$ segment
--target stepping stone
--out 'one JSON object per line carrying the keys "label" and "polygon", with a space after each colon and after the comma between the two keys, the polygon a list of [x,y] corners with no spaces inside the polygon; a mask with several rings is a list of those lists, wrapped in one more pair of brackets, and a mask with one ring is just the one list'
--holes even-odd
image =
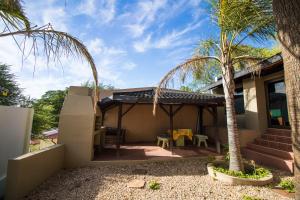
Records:
{"label": "stepping stone", "polygon": [[127,182],[127,187],[132,188],[143,188],[145,184],[145,181],[143,181],[145,180],[135,179],[133,180],[128,183]]}

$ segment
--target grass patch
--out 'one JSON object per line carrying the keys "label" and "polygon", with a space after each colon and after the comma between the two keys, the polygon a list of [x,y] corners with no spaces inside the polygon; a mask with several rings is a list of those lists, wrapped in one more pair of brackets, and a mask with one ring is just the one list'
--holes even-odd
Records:
{"label": "grass patch", "polygon": [[259,179],[268,176],[270,173],[270,171],[264,168],[260,167],[256,168],[255,165],[253,165],[245,164],[245,170],[244,172],[240,171],[235,171],[229,170],[229,166],[228,163],[223,163],[215,166],[214,166],[213,170],[218,172],[232,176],[241,178],[254,179]]}
{"label": "grass patch", "polygon": [[281,183],[280,181],[279,186],[283,187],[282,188],[290,193],[294,193],[295,191],[295,186],[292,180],[281,180]]}
{"label": "grass patch", "polygon": [[153,190],[157,190],[160,189],[160,183],[158,183],[158,182],[154,180],[155,181],[150,181],[149,184],[149,188]]}

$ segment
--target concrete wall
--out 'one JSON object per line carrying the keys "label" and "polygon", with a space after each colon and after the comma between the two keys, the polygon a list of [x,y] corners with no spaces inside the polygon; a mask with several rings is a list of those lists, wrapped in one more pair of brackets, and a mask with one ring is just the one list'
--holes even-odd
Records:
{"label": "concrete wall", "polygon": [[[169,118],[163,110],[158,106],[156,114],[154,117],[152,113],[153,105],[151,104],[136,104],[122,119],[122,128],[127,129],[125,141],[129,143],[134,142],[155,142],[157,135],[164,133],[169,129]],[[196,106],[186,105],[174,116],[174,129],[182,128],[182,129],[186,128],[193,129],[194,133],[196,131],[196,127],[197,113],[198,111]],[[104,125],[108,127],[117,127],[118,112],[118,108],[114,108],[105,113],[105,118]],[[204,109],[203,119],[204,119],[203,123],[206,127],[206,125],[212,125],[212,116]],[[125,104],[123,107],[123,113],[130,106]],[[172,109],[175,110],[176,106]],[[168,109],[167,105],[165,109]]]}
{"label": "concrete wall", "polygon": [[19,199],[30,192],[44,181],[49,177],[54,174],[58,171],[63,167],[64,153],[64,145],[55,145],[36,152],[26,154],[8,161],[7,184],[5,198],[6,200],[10,200]]}
{"label": "concrete wall", "polygon": [[58,144],[65,144],[65,167],[75,167],[83,165],[87,162],[92,160],[93,156],[93,141],[95,126],[95,116],[93,108],[92,92],[89,88],[83,87],[77,87],[71,86],[66,97],[61,111],[59,125]]}
{"label": "concrete wall", "polygon": [[33,113],[33,109],[27,108],[23,108],[8,106],[0,106],[0,166],[0,198],[4,194],[4,190],[5,180],[7,168],[7,162],[9,158],[13,158],[21,155],[29,151],[29,145],[32,123]]}

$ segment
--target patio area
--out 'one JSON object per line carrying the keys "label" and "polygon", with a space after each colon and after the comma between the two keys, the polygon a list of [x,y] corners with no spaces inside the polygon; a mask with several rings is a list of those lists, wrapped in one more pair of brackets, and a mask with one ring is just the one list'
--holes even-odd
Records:
{"label": "patio area", "polygon": [[210,147],[206,148],[202,147],[191,146],[181,147],[165,148],[166,149],[151,143],[146,144],[130,144],[120,145],[119,156],[116,156],[116,150],[115,146],[109,146],[105,148],[100,152],[95,153],[94,160],[99,161],[124,160],[161,160],[179,158],[195,157],[214,156],[219,155],[214,148]]}

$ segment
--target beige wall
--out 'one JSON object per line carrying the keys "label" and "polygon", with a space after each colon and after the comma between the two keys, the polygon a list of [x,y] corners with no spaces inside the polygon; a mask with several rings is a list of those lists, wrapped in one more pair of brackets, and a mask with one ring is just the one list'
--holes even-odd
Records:
{"label": "beige wall", "polygon": [[8,163],[7,184],[6,189],[5,199],[10,200],[18,199],[22,197],[27,194],[39,185],[49,177],[55,173],[63,167],[64,153],[64,145],[55,145],[36,152],[26,154],[22,156],[9,160]]}
{"label": "beige wall", "polygon": [[[255,137],[259,137],[268,127],[267,108],[266,101],[265,82],[271,80],[281,78],[284,76],[283,72],[278,72],[266,76],[260,77],[250,78],[244,79],[242,83],[244,95],[245,113],[241,115],[237,115],[237,119],[239,128],[241,133],[241,144],[246,144],[244,143],[248,141],[252,141]],[[224,113],[224,108],[218,108],[219,116],[219,126],[226,127],[226,115]],[[221,132],[222,142],[227,142],[227,135],[226,128],[221,128]],[[220,87],[212,90],[214,94],[223,94],[223,91],[222,87]],[[212,132],[212,128],[208,128],[209,131]],[[237,87],[242,85],[240,83]]]}
{"label": "beige wall", "polygon": [[265,87],[265,82],[270,80],[279,78],[283,78],[283,72],[279,72],[277,73],[271,74],[267,76],[260,77],[250,78],[243,80],[244,95],[245,109],[245,128],[253,130],[255,130],[261,134],[268,128],[267,107],[266,103],[267,103]]}
{"label": "beige wall", "polygon": [[92,94],[90,89],[85,87],[76,87],[72,86],[69,90],[64,102],[60,116],[59,127],[58,144],[65,144],[65,167],[75,167],[83,165],[87,162],[92,160],[93,156],[93,139],[95,127],[95,116],[93,106],[93,101],[90,95]]}
{"label": "beige wall", "polygon": [[[152,142],[156,140],[157,135],[164,133],[169,129],[169,118],[163,110],[159,106],[155,116],[152,115],[153,104],[137,104],[123,117],[122,122],[122,128],[125,128],[127,130],[126,135],[126,142]],[[195,132],[196,128],[197,112],[197,106],[185,105],[174,117],[174,129],[183,128],[191,128]],[[105,117],[104,125],[108,127],[117,127],[118,109],[114,108],[106,112]],[[204,118],[203,125],[212,125],[212,116],[204,109],[203,120]],[[126,104],[123,108],[123,113],[130,106]],[[174,111],[178,106],[173,106]],[[169,108],[165,105],[166,109]]]}
{"label": "beige wall", "polygon": [[[239,129],[240,137],[240,143],[241,147],[247,146],[246,145],[250,142],[251,142],[256,138],[259,136],[258,132],[254,131],[255,130],[243,129]],[[219,127],[218,133],[221,144],[227,144],[228,142],[227,128],[225,127]],[[214,137],[215,132],[215,128],[210,126],[208,127],[206,127],[206,132],[208,136],[213,137]]]}
{"label": "beige wall", "polygon": [[23,108],[8,106],[0,106],[0,198],[4,192],[4,186],[6,174],[7,166],[7,162],[9,158],[13,158],[21,155],[29,151],[29,145],[32,123],[33,113],[33,109],[27,108]]}

